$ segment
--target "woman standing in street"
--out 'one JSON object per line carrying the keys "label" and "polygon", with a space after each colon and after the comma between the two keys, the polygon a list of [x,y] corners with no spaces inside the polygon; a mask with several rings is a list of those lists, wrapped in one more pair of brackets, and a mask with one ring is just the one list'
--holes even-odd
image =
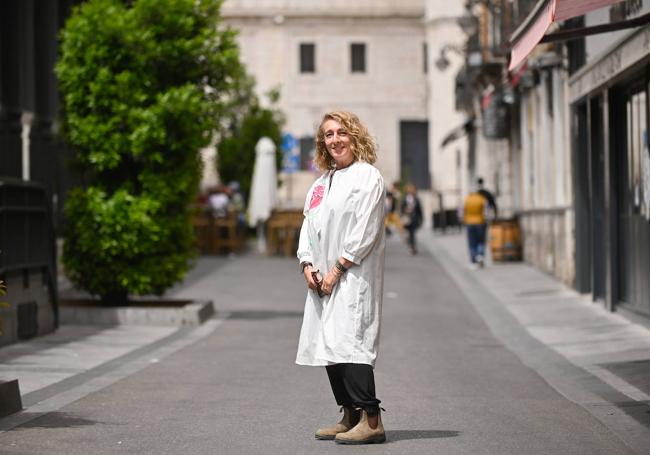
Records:
{"label": "woman standing in street", "polygon": [[354,114],[347,112],[332,112],[325,114],[317,132],[315,162],[324,173],[312,186],[307,195],[304,211],[305,219],[302,226],[297,254],[308,289],[296,361],[299,365],[322,366],[326,368],[335,399],[344,411],[343,419],[334,426],[317,430],[316,439],[333,439],[340,444],[361,444],[385,442],[385,434],[380,415],[379,400],[375,395],[374,368],[378,348],[383,287],[385,239],[384,218],[385,194],[384,180],[373,164],[376,160],[375,145],[366,128]]}
{"label": "woman standing in street", "polygon": [[416,232],[420,227],[422,223],[423,217],[421,206],[415,185],[410,183],[405,186],[406,193],[402,203],[401,211],[404,218],[404,226],[408,232],[407,242],[411,253],[413,255],[417,254],[416,239]]}

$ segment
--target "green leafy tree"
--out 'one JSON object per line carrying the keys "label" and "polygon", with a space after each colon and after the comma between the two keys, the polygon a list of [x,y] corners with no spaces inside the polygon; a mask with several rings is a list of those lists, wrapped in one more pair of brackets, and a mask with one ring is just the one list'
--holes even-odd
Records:
{"label": "green leafy tree", "polygon": [[252,92],[253,82],[250,78],[249,83],[242,86],[239,96],[237,109],[232,110],[235,114],[231,119],[231,123],[218,144],[217,169],[222,181],[227,182],[234,180],[240,182],[242,192],[246,195],[250,194],[250,189],[256,154],[255,147],[259,139],[265,136],[270,138],[276,146],[276,157],[278,169],[282,164],[281,140],[284,117],[276,107],[280,92],[272,91],[267,95],[272,103],[270,108],[261,107],[259,101]]}
{"label": "green leafy tree", "polygon": [[61,56],[56,69],[62,96],[62,132],[75,151],[77,167],[83,169],[85,185],[71,192],[65,206],[66,226],[63,260],[67,274],[75,284],[108,302],[126,304],[128,295],[159,294],[182,278],[194,253],[189,207],[196,194],[201,169],[198,150],[208,144],[245,74],[239,58],[234,32],[222,26],[219,10],[221,2],[216,0],[89,0],[76,8],[61,33]]}

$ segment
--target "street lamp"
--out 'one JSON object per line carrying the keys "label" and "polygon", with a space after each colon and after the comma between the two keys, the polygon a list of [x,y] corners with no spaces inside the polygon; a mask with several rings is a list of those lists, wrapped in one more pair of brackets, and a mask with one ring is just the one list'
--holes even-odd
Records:
{"label": "street lamp", "polygon": [[[470,37],[476,34],[479,29],[479,25],[477,17],[472,14],[468,8],[463,16],[454,17],[448,19],[454,20],[467,36]],[[440,51],[439,57],[436,59],[435,64],[436,68],[440,71],[444,71],[449,67],[450,63],[446,55],[448,51],[452,51],[463,57],[465,56],[465,50],[464,46],[449,44],[445,44]],[[468,57],[469,60],[475,60],[471,53]]]}
{"label": "street lamp", "polygon": [[434,63],[436,67],[439,71],[444,71],[450,66],[450,62],[446,55],[448,51],[452,51],[461,56],[462,58],[465,54],[464,49],[460,46],[452,44],[445,44],[440,50],[440,54]]}
{"label": "street lamp", "polygon": [[456,19],[457,24],[458,24],[467,36],[471,36],[477,33],[479,27],[478,23],[478,19],[468,11],[465,15],[461,16]]}

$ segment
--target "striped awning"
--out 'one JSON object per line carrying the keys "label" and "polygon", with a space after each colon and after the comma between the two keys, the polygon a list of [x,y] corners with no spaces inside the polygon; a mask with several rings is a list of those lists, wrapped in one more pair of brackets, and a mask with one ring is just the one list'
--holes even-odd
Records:
{"label": "striped awning", "polygon": [[590,11],[624,1],[622,0],[540,0],[521,26],[514,32],[511,39],[512,47],[509,68],[510,72],[519,65],[530,53],[540,41],[552,23],[565,20],[582,15]]}

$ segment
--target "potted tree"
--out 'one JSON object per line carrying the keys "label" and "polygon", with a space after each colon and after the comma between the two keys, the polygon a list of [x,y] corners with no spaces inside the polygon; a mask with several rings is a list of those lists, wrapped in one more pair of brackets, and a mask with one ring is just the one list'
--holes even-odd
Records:
{"label": "potted tree", "polygon": [[130,295],[161,294],[185,275],[194,252],[189,206],[196,195],[200,173],[199,149],[205,146],[219,129],[220,121],[245,75],[233,31],[223,27],[219,11],[220,2],[211,0],[89,0],[76,7],[61,33],[61,55],[56,70],[62,97],[62,133],[74,150],[77,167],[82,171],[84,185],[71,191],[65,206],[66,227],[63,261],[67,275],[74,284],[110,304],[126,304]]}

